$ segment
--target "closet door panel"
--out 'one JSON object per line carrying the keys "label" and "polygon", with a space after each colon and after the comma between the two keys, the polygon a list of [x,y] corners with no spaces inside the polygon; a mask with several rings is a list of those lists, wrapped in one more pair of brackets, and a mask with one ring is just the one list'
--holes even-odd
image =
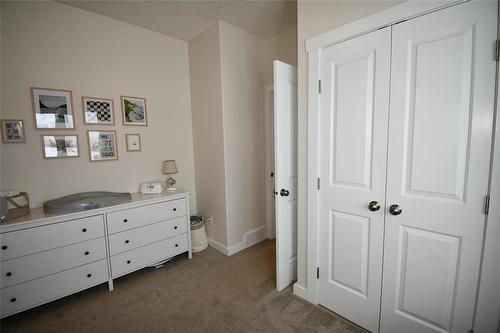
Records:
{"label": "closet door panel", "polygon": [[391,95],[387,176],[387,207],[399,205],[401,213],[386,211],[386,217],[381,332],[465,332],[472,328],[485,216],[483,212],[484,198],[487,193],[493,117],[495,63],[493,57],[493,48],[496,37],[496,2],[469,2],[404,22],[393,27]]}
{"label": "closet door panel", "polygon": [[[320,126],[320,175],[321,179],[320,200],[320,264],[319,303],[372,331],[377,331],[379,319],[383,240],[387,132],[389,100],[390,47],[391,33],[390,28],[386,28],[324,49],[321,56],[321,77],[323,88],[321,95]],[[372,211],[367,207],[371,201],[378,201],[379,209]]]}

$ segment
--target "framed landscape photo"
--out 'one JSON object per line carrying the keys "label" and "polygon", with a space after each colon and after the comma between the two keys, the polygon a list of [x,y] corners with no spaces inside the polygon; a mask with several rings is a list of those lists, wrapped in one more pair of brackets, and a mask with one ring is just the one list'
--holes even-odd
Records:
{"label": "framed landscape photo", "polygon": [[125,134],[126,140],[126,147],[128,152],[137,152],[141,151],[141,145],[140,134]]}
{"label": "framed landscape photo", "polygon": [[1,122],[1,127],[2,143],[25,143],[26,141],[24,130],[23,120],[11,119],[2,119]]}
{"label": "framed landscape photo", "polygon": [[114,112],[114,104],[112,99],[93,97],[82,96],[82,100],[83,116],[85,124],[99,125],[115,125]]}
{"label": "framed landscape photo", "polygon": [[53,158],[80,157],[79,156],[78,139],[78,135],[42,135],[42,142],[44,158],[48,159]]}
{"label": "framed landscape photo", "polygon": [[70,90],[62,90],[43,88],[31,87],[35,127],[37,129],[75,129],[73,108],[72,93]]}
{"label": "framed landscape photo", "polygon": [[87,131],[88,137],[89,151],[89,155],[90,161],[101,161],[118,160],[118,153],[117,146],[116,131],[104,131],[90,130]]}
{"label": "framed landscape photo", "polygon": [[147,126],[146,98],[125,96],[121,96],[121,103],[123,123],[124,125]]}

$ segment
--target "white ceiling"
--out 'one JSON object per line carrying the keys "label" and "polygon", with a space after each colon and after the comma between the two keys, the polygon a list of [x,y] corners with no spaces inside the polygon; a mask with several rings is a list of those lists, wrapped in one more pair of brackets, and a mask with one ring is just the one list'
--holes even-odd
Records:
{"label": "white ceiling", "polygon": [[59,2],[75,7],[103,15],[123,21],[161,33],[181,40],[188,41],[217,21],[221,20],[241,28],[258,36],[267,37],[280,33],[291,27],[296,25],[296,1],[276,0],[249,0],[245,1],[231,0],[220,1],[216,0],[194,1],[189,0],[179,1],[166,0],[160,1],[134,0],[133,1],[109,0],[90,1],[82,0],[64,0]]}

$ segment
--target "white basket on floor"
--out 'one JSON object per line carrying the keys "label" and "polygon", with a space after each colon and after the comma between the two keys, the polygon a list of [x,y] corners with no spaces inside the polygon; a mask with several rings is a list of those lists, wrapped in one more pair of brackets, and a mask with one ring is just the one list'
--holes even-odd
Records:
{"label": "white basket on floor", "polygon": [[208,247],[208,242],[205,225],[204,221],[203,220],[199,222],[194,224],[191,224],[191,240],[192,252],[200,252],[204,250]]}

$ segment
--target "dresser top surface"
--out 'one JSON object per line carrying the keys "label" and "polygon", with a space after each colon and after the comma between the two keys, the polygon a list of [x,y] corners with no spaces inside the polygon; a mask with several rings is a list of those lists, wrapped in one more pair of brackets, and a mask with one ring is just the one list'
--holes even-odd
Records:
{"label": "dresser top surface", "polygon": [[184,198],[188,196],[190,192],[180,190],[169,192],[164,191],[162,194],[153,194],[131,193],[132,197],[130,201],[125,203],[101,208],[64,214],[46,214],[42,208],[35,208],[31,209],[30,214],[0,223],[0,232],[5,232],[12,231],[26,227],[30,227],[34,224],[45,222],[52,223],[107,213],[154,203]]}

